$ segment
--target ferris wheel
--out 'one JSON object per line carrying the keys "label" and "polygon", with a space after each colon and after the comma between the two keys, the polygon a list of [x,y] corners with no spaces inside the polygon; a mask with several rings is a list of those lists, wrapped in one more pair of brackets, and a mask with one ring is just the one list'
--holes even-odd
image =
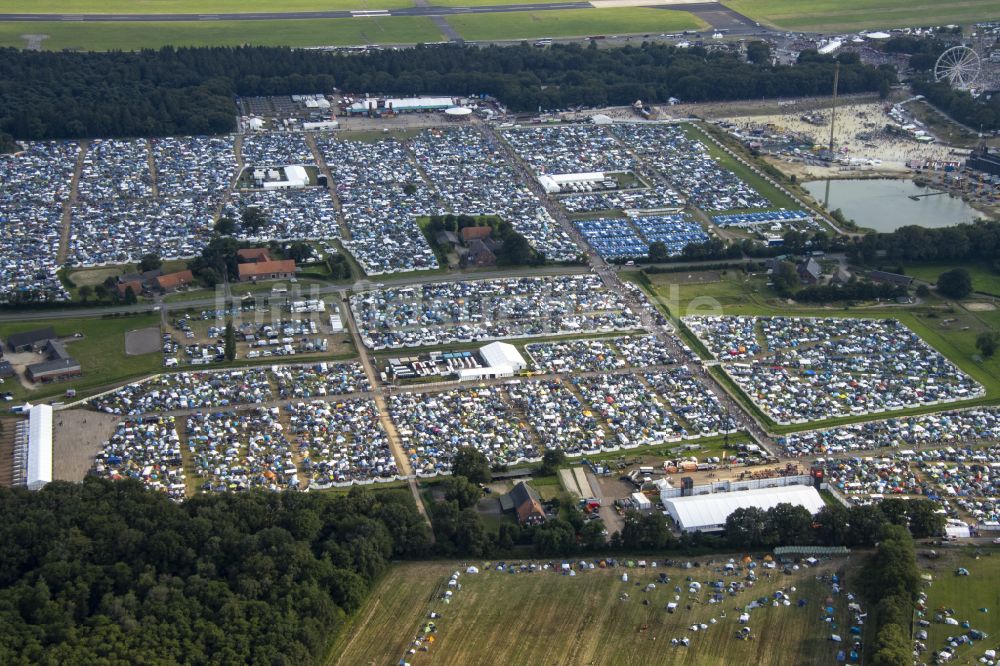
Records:
{"label": "ferris wheel", "polygon": [[975,50],[967,46],[955,46],[944,51],[936,62],[934,70],[935,81],[947,81],[953,88],[964,89],[971,88],[981,73],[981,59]]}

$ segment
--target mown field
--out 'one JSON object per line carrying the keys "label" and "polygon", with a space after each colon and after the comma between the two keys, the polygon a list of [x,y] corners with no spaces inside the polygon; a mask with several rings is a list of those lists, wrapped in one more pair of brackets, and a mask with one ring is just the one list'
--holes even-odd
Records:
{"label": "mown field", "polygon": [[807,3],[796,0],[724,0],[723,4],[764,24],[791,30],[826,32],[881,28],[917,26],[938,26],[948,24],[969,24],[998,18],[995,0],[946,0],[942,2],[918,0],[916,5],[905,0],[818,0]]}
{"label": "mown field", "polygon": [[69,342],[66,346],[67,351],[80,362],[83,372],[79,378],[50,385],[41,385],[34,391],[27,390],[14,378],[7,379],[2,386],[3,391],[11,390],[17,398],[33,400],[43,397],[63,394],[68,388],[74,388],[82,393],[127,378],[155,373],[162,367],[162,356],[157,353],[135,356],[125,356],[125,332],[159,324],[159,315],[146,315],[103,319],[82,317],[74,320],[59,319],[0,324],[0,338],[4,339],[11,334],[52,326],[58,336],[70,336],[79,332],[83,338]]}
{"label": "mown field", "polygon": [[[461,575],[462,586],[448,606],[438,599],[451,572],[466,568],[454,563],[419,563],[395,565],[343,631],[331,654],[329,665],[394,664],[402,658],[414,666],[433,664],[461,666],[478,665],[538,664],[546,666],[592,664],[723,665],[752,663],[756,666],[804,666],[835,663],[836,647],[829,639],[830,625],[824,621],[820,603],[829,595],[830,584],[816,580],[816,568],[760,580],[754,589],[718,604],[707,604],[708,591],[689,598],[685,581],[688,576],[699,581],[727,580],[713,568],[631,570],[628,584],[620,580],[622,570],[592,570],[571,578],[551,572],[513,575],[491,571]],[[806,599],[806,606],[763,607],[752,611],[750,625],[754,640],[737,639],[739,608],[757,598],[794,585],[793,599]],[[431,610],[441,614],[429,651],[406,655],[410,643],[427,620]],[[834,601],[836,624],[847,634],[846,596]],[[673,581],[650,592],[643,591],[645,584],[656,581],[660,571],[666,571]],[[682,585],[678,613],[668,614],[664,607],[675,598],[674,585]],[[671,638],[690,637],[690,648],[670,646]],[[692,632],[687,628],[694,623],[709,624],[707,631]],[[826,573],[849,562],[843,560],[822,568]]]}
{"label": "mown field", "polygon": [[443,37],[429,17],[379,17],[375,18],[347,18],[343,19],[223,21],[135,22],[114,23],[43,21],[19,22],[0,22],[0,46],[23,48],[28,42],[24,35],[48,35],[41,43],[44,50],[72,49],[100,51],[109,50],[134,50],[167,46],[232,46],[246,44],[266,46],[331,46],[369,44],[406,44],[441,41]]}
{"label": "mown field", "polygon": [[967,270],[972,278],[972,286],[975,291],[1000,296],[1000,275],[986,265],[962,263],[964,264],[956,264],[940,263],[936,264],[925,264],[905,266],[906,274],[931,283],[936,283],[940,274],[955,268],[963,268]]}
{"label": "mown field", "polygon": [[[1000,548],[992,547],[975,548],[968,547],[955,551],[938,549],[942,556],[939,560],[918,559],[922,573],[930,573],[934,578],[928,589],[927,618],[932,623],[928,630],[927,647],[932,650],[939,650],[945,646],[945,637],[958,635],[966,632],[962,627],[933,622],[933,616],[939,609],[948,608],[955,610],[953,617],[960,622],[968,620],[972,629],[977,629],[991,636],[986,642],[959,648],[951,664],[975,664],[985,649],[997,647],[995,638],[1000,630],[1000,552]],[[955,572],[959,566],[969,569],[970,577],[957,576]],[[977,560],[977,550],[981,553]]]}
{"label": "mown field", "polygon": [[0,0],[0,13],[92,14],[103,13],[126,14],[165,14],[170,13],[189,14],[319,11],[385,9],[413,6],[412,0],[283,0],[279,3],[272,0],[33,0],[29,3],[19,0]]}
{"label": "mown field", "polygon": [[688,29],[704,29],[708,25],[688,12],[684,12],[645,8],[618,8],[612,9],[551,10],[536,12],[514,12],[510,13],[448,16],[447,21],[466,40],[485,41],[511,39],[529,39],[618,34],[641,34],[671,32]]}

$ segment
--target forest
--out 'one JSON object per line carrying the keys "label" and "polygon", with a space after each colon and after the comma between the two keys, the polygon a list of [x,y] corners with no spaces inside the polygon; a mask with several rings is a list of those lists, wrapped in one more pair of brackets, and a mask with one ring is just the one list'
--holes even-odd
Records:
{"label": "forest", "polygon": [[89,478],[82,484],[53,483],[40,492],[0,488],[0,627],[0,663],[8,666],[26,664],[170,664],[174,663],[298,665],[321,662],[345,615],[355,610],[392,559],[427,555],[430,545],[429,532],[406,491],[370,491],[357,486],[345,495],[314,493],[201,495],[179,505],[133,481],[113,482]]}
{"label": "forest", "polygon": [[[509,47],[438,45],[351,55],[267,47],[209,48],[167,48],[137,52],[34,52],[0,48],[0,131],[20,139],[46,139],[222,133],[235,129],[235,96],[330,92],[336,87],[349,92],[390,92],[396,94],[493,95],[514,111],[629,104],[638,99],[656,104],[675,97],[688,102],[826,94],[831,89],[835,58],[806,51],[794,67],[746,63],[729,54],[711,53],[700,47],[681,49],[662,44],[647,43],[608,50],[568,43],[540,50],[524,44]],[[863,66],[853,53],[840,56],[840,93],[880,91],[897,81],[894,68]]]}

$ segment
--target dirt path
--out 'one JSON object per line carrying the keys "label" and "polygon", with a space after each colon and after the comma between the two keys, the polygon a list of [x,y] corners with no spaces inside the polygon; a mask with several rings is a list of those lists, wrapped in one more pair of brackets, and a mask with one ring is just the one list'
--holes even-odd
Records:
{"label": "dirt path", "polygon": [[59,249],[57,253],[57,264],[64,264],[68,255],[71,232],[71,211],[78,198],[79,184],[86,154],[89,147],[89,142],[81,141],[73,176],[72,178],[70,194],[67,200],[63,203],[62,226]]}

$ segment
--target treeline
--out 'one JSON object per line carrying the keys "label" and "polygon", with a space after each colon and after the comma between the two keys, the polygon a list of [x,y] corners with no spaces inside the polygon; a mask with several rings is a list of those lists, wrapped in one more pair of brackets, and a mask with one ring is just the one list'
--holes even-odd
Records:
{"label": "treeline", "polygon": [[[585,48],[578,44],[554,45],[550,48],[442,45],[350,55],[264,47],[210,48],[165,48],[155,51],[91,53],[0,50],[0,130],[20,139],[37,139],[215,133],[231,131],[235,125],[234,96],[329,92],[335,87],[352,92],[382,91],[400,94],[491,94],[516,111],[633,103],[636,99],[656,103],[675,97],[690,102],[826,94],[831,90],[835,58],[806,51],[795,66],[752,65],[728,54],[710,53],[701,48],[679,49],[663,44],[646,44],[612,49]],[[853,54],[841,54],[840,91],[845,94],[880,90],[897,81],[893,67],[867,67]]]}
{"label": "treeline", "polygon": [[912,89],[925,97],[927,101],[956,121],[965,125],[974,131],[989,131],[1000,130],[1000,95],[994,94],[989,100],[982,96],[976,99],[967,91],[955,89],[945,82],[936,82],[929,79],[918,79],[911,82]]}
{"label": "treeline", "polygon": [[886,529],[876,551],[866,563],[861,572],[861,588],[864,592],[863,596],[869,604],[869,626],[874,629],[874,646],[870,649],[872,666],[910,666],[914,663],[910,640],[910,629],[914,607],[919,591],[919,573],[917,568],[913,540],[904,527],[894,525]]}
{"label": "treeline", "polygon": [[979,220],[972,223],[940,228],[927,228],[919,226],[904,226],[890,233],[867,234],[849,245],[846,250],[852,262],[870,264],[880,257],[890,263],[952,261],[980,261],[995,262],[1000,255],[1000,221],[990,220]]}
{"label": "treeline", "polygon": [[805,287],[795,292],[794,298],[797,302],[808,303],[825,303],[837,301],[869,301],[877,299],[884,300],[890,300],[907,295],[907,289],[902,286],[897,286],[886,283],[879,283],[854,281],[846,284],[816,285]]}
{"label": "treeline", "polygon": [[920,538],[938,535],[944,531],[945,518],[936,512],[937,506],[929,500],[919,499],[909,501],[890,497],[877,505],[853,506],[847,508],[838,503],[827,504],[814,518],[805,507],[782,504],[766,511],[755,507],[738,509],[726,519],[726,538],[733,548],[771,548],[782,545],[874,546],[892,526],[908,527],[914,537]]}
{"label": "treeline", "polygon": [[90,479],[81,484],[52,483],[40,492],[0,488],[0,626],[0,663],[7,665],[72,664],[187,663],[298,665],[322,662],[346,614],[356,610],[392,559],[425,556],[430,550],[429,533],[406,491],[370,491],[356,487],[345,495],[318,493],[262,493],[201,495],[179,505],[133,481],[114,482]]}
{"label": "treeline", "polygon": [[938,58],[949,46],[937,38],[929,38],[907,35],[895,35],[883,43],[881,48],[884,52],[906,54],[910,55],[909,66],[915,71],[925,71],[933,68]]}

